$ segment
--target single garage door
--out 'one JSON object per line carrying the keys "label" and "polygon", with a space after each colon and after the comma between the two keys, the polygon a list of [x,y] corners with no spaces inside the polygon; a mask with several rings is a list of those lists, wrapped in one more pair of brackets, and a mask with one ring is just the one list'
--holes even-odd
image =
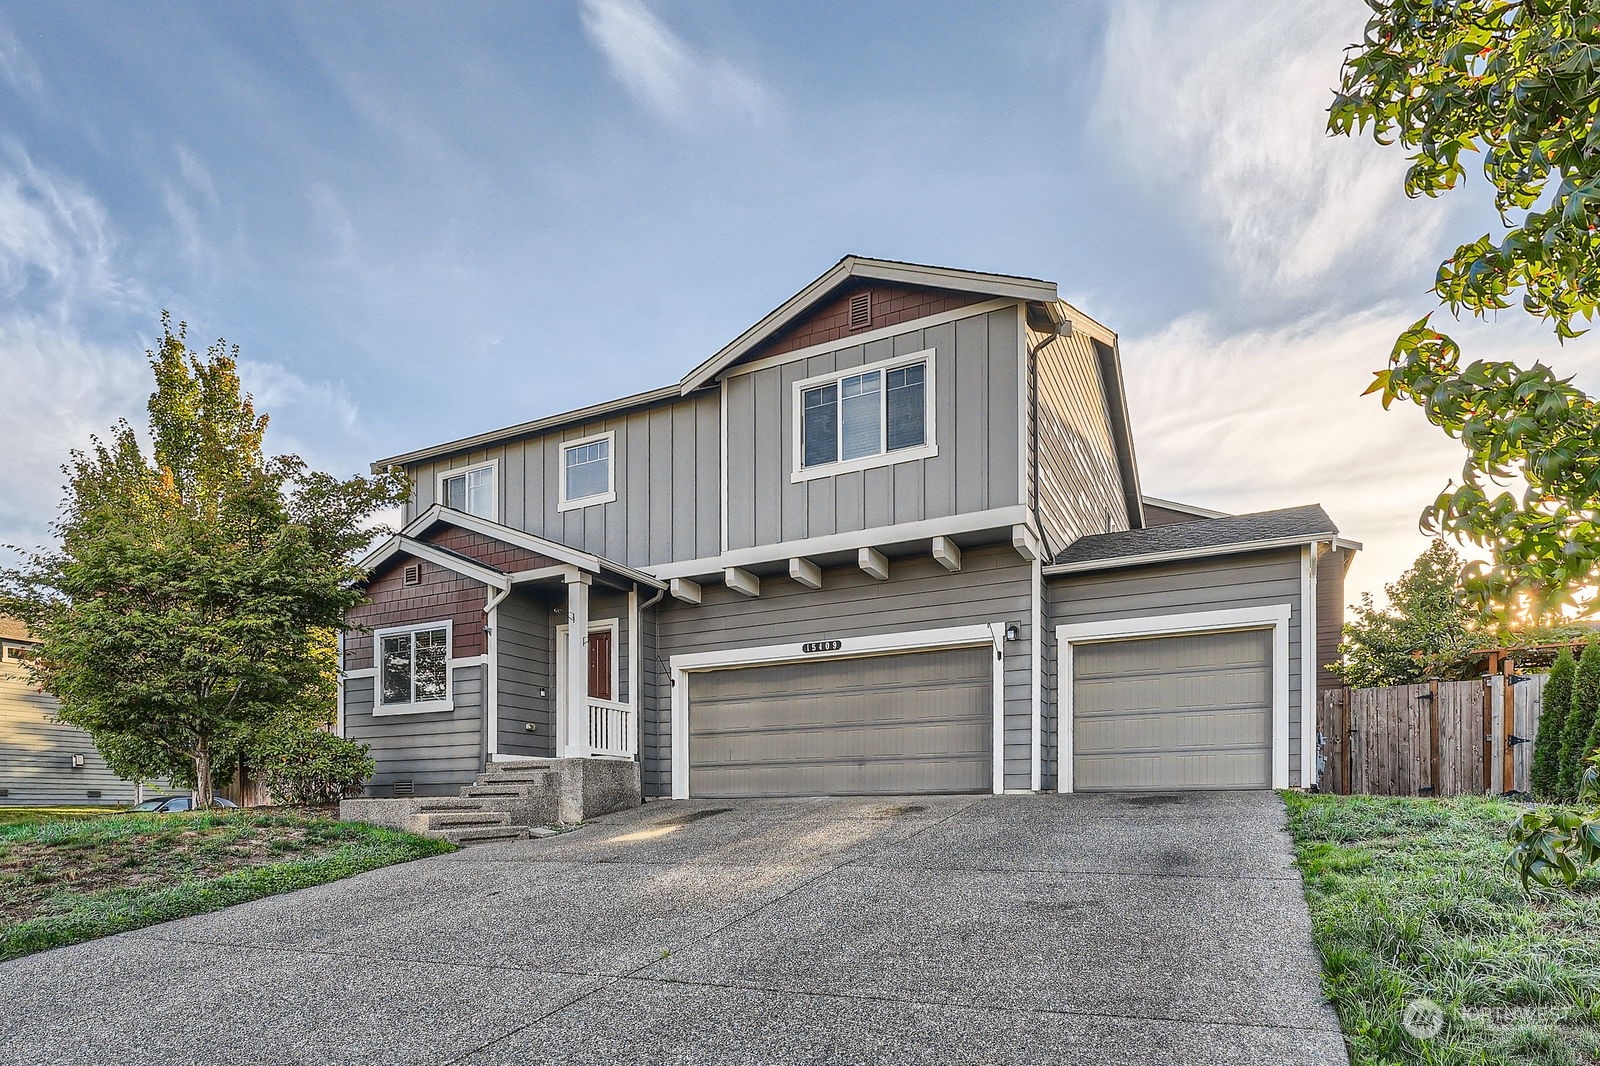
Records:
{"label": "single garage door", "polygon": [[1272,631],[1265,629],[1076,644],[1073,649],[1073,786],[1076,791],[1269,788],[1272,776]]}
{"label": "single garage door", "polygon": [[988,646],[720,670],[689,675],[689,795],[709,797],[886,794],[929,792],[987,792],[992,790],[993,652]]}

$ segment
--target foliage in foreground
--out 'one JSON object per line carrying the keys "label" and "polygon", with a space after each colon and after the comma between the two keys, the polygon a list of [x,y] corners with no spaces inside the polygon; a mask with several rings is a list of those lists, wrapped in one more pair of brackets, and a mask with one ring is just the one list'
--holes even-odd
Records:
{"label": "foliage in foreground", "polygon": [[[1372,10],[1362,40],[1348,49],[1328,123],[1331,132],[1352,137],[1368,130],[1380,144],[1398,144],[1412,159],[1404,181],[1407,195],[1435,197],[1465,184],[1468,159],[1479,158],[1504,230],[1463,242],[1438,268],[1433,291],[1450,312],[1488,319],[1517,304],[1563,339],[1579,334],[1600,306],[1600,132],[1593,119],[1600,106],[1600,17],[1593,4],[1528,0],[1368,0]],[[1466,456],[1460,480],[1445,487],[1422,516],[1426,529],[1474,543],[1489,552],[1492,562],[1468,567],[1466,589],[1486,611],[1526,602],[1547,605],[1574,602],[1577,592],[1600,582],[1600,405],[1543,363],[1526,369],[1506,360],[1463,361],[1459,343],[1430,325],[1430,314],[1402,333],[1369,392],[1378,392],[1386,408],[1399,398],[1419,405],[1431,423],[1462,442]]]}
{"label": "foliage in foreground", "polygon": [[[1547,886],[1563,883],[1569,886],[1576,885],[1589,869],[1600,866],[1600,809],[1584,813],[1566,808],[1545,806],[1525,811],[1507,833],[1513,848],[1506,862],[1519,876],[1526,891],[1535,882]],[[1578,803],[1585,805],[1600,805],[1600,752],[1590,756],[1578,793]]]}
{"label": "foliage in foreground", "polygon": [[1396,581],[1385,586],[1387,607],[1378,609],[1367,592],[1344,626],[1339,660],[1328,668],[1350,687],[1410,685],[1433,679],[1452,679],[1477,665],[1469,661],[1469,653],[1484,642],[1471,629],[1469,613],[1463,606],[1458,582],[1463,560],[1443,539],[1435,539]]}
{"label": "foliage in foreground", "polygon": [[[1504,829],[1524,808],[1504,801],[1475,798],[1444,800],[1289,794],[1285,795],[1328,991],[1342,1022],[1355,1066],[1421,1062],[1443,1066],[1579,1066],[1600,1056],[1600,899],[1600,881],[1592,874],[1573,891],[1553,892],[1539,887],[1527,896],[1504,866]],[[1419,997],[1437,1002],[1445,1011],[1446,1027],[1432,1039],[1418,1040],[1401,1026],[1406,1005]]]}
{"label": "foliage in foreground", "polygon": [[83,821],[53,820],[0,827],[0,960],[143,927],[345,877],[384,866],[453,850],[450,844],[387,829],[289,813],[236,812],[174,815],[120,815]]}
{"label": "foliage in foreground", "polygon": [[356,743],[323,731],[292,729],[277,734],[256,747],[251,757],[260,779],[276,802],[289,805],[322,806],[359,794],[363,785],[373,774],[375,767],[368,745]]}
{"label": "foliage in foreground", "polygon": [[138,432],[125,421],[70,459],[61,514],[54,526],[60,547],[26,554],[21,567],[0,571],[0,610],[21,618],[40,642],[25,662],[37,683],[57,696],[61,720],[89,731],[112,769],[128,779],[177,779],[194,786],[204,807],[218,778],[231,776],[232,762],[263,734],[288,722],[328,717],[332,706],[331,635],[361,596],[351,558],[372,536],[365,519],[410,493],[403,474],[341,480],[309,469],[297,456],[267,457],[263,446],[268,421],[241,387],[236,350],[220,340],[201,357],[188,349],[185,327],[165,317],[158,350],[147,353],[157,388],[148,401],[150,454]]}

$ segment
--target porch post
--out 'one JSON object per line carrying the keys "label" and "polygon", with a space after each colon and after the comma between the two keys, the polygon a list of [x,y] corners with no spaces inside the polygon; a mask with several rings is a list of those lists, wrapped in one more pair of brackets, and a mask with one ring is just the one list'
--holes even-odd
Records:
{"label": "porch post", "polygon": [[558,735],[557,757],[577,757],[590,755],[587,698],[588,665],[587,634],[589,619],[589,587],[593,576],[573,568],[565,576],[567,596],[566,676],[561,679],[560,692],[565,706],[559,709],[560,718],[565,727]]}

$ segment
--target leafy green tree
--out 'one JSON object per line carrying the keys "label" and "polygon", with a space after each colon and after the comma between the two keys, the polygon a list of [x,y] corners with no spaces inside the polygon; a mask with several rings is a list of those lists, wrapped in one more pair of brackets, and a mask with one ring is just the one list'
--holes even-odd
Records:
{"label": "leafy green tree", "polygon": [[1547,800],[1559,799],[1559,783],[1563,735],[1563,729],[1570,707],[1577,662],[1570,650],[1564,647],[1553,663],[1542,695],[1542,708],[1533,751],[1531,774],[1532,789],[1537,797]]}
{"label": "leafy green tree", "polygon": [[64,465],[66,498],[54,527],[60,545],[26,554],[21,566],[0,571],[0,609],[22,618],[40,641],[29,670],[59,699],[61,720],[88,730],[119,768],[190,780],[206,805],[220,765],[285,718],[325,713],[326,663],[317,646],[360,598],[352,557],[373,535],[363,524],[374,512],[402,500],[409,490],[402,475],[342,480],[311,470],[296,456],[266,457],[262,447],[267,421],[240,386],[236,349],[219,340],[201,357],[187,348],[186,327],[163,314],[160,346],[148,355],[156,386],[148,404],[150,453],[126,420]]}
{"label": "leafy green tree", "polygon": [[1577,666],[1568,713],[1562,729],[1562,741],[1556,793],[1561,800],[1570,800],[1576,797],[1582,780],[1586,745],[1600,709],[1600,641],[1591,640],[1585,647]]}
{"label": "leafy green tree", "polygon": [[1386,586],[1388,605],[1377,609],[1370,594],[1365,594],[1351,621],[1344,625],[1339,661],[1329,667],[1347,686],[1360,687],[1415,684],[1432,678],[1451,678],[1477,668],[1471,653],[1481,642],[1470,626],[1471,616],[1462,603],[1459,581],[1461,558],[1445,541],[1436,538],[1397,581]]}
{"label": "leafy green tree", "polygon": [[[1468,157],[1478,154],[1503,230],[1465,242],[1439,267],[1433,291],[1451,313],[1489,319],[1517,302],[1563,340],[1577,335],[1600,303],[1600,127],[1600,32],[1593,4],[1552,0],[1368,0],[1372,10],[1362,41],[1348,49],[1328,121],[1331,132],[1347,136],[1369,131],[1380,144],[1399,144],[1412,155],[1404,186],[1408,195],[1436,197],[1465,183]],[[1593,399],[1543,363],[1526,369],[1506,360],[1463,361],[1458,342],[1430,325],[1430,314],[1402,333],[1372,386],[1387,407],[1398,399],[1416,403],[1432,423],[1463,442],[1467,455],[1460,484],[1449,484],[1423,514],[1424,527],[1480,545],[1491,561],[1470,565],[1464,588],[1486,612],[1528,599],[1547,604],[1571,602],[1600,579],[1600,410]]]}

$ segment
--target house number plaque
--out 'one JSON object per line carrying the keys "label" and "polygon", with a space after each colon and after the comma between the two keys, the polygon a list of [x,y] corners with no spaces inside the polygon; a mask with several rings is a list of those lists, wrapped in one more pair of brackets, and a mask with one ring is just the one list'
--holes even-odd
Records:
{"label": "house number plaque", "polygon": [[802,645],[802,652],[807,654],[837,651],[842,649],[842,640],[829,640],[806,643]]}

